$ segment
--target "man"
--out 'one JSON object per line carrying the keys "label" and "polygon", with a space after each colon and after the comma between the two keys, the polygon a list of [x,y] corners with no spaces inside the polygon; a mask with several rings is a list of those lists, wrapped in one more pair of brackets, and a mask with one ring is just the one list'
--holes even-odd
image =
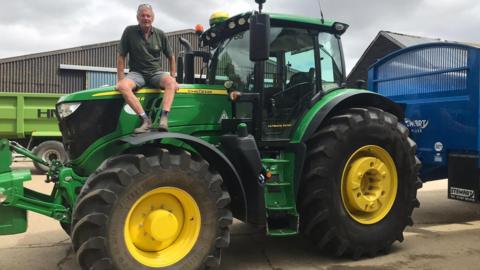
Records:
{"label": "man", "polygon": [[[174,77],[176,68],[175,57],[163,31],[152,26],[154,18],[154,13],[152,7],[147,4],[143,4],[138,7],[137,14],[138,25],[134,25],[126,27],[121,38],[117,60],[117,73],[118,81],[116,89],[121,92],[126,102],[137,114],[141,118],[142,122],[141,126],[133,131],[136,133],[141,133],[150,131],[152,127],[152,122],[146,114],[140,102],[133,92],[134,89],[139,89],[147,84],[155,88],[165,88],[162,104],[162,109],[159,126],[160,131],[168,131],[168,115],[178,86]],[[167,57],[170,69],[170,73],[160,71],[160,58],[162,53]],[[130,72],[125,76],[124,72],[125,66],[125,58],[129,54]]]}

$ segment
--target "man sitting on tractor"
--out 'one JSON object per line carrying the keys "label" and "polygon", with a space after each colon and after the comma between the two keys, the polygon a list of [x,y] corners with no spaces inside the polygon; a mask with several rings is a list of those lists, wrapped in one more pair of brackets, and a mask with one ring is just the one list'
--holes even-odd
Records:
{"label": "man sitting on tractor", "polygon": [[[134,130],[135,133],[142,133],[150,131],[152,127],[152,122],[145,112],[137,97],[133,94],[133,90],[141,88],[147,84],[155,88],[164,88],[164,92],[161,116],[159,126],[160,131],[168,131],[168,115],[174,98],[175,92],[178,88],[174,75],[176,70],[175,57],[163,31],[152,26],[154,18],[154,13],[151,5],[143,4],[138,7],[137,14],[138,25],[134,25],[126,27],[121,38],[117,60],[117,71],[118,81],[116,89],[121,92],[126,102],[142,119],[142,125]],[[162,52],[168,59],[170,69],[170,73],[161,71],[160,58]],[[125,58],[129,54],[130,72],[126,75],[124,74],[125,64]]]}

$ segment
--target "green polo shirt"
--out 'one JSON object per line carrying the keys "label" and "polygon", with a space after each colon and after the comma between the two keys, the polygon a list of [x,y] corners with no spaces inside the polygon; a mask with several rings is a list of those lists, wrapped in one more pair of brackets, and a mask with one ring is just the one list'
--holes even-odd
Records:
{"label": "green polo shirt", "polygon": [[120,40],[119,53],[120,55],[125,56],[129,55],[129,63],[130,71],[138,72],[145,76],[149,76],[158,71],[160,71],[160,58],[162,52],[166,57],[170,57],[173,55],[172,50],[163,31],[154,27],[152,27],[151,33],[146,40],[138,24],[126,27]]}

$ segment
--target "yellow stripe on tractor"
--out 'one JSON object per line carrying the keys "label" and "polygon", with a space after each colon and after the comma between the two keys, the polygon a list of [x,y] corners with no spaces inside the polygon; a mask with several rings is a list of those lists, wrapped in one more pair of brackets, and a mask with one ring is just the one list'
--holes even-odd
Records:
{"label": "yellow stripe on tractor", "polygon": [[[195,94],[214,95],[224,95],[226,96],[228,94],[226,90],[203,89],[191,89],[186,88],[182,89],[178,89],[177,94]],[[157,94],[164,93],[164,90],[154,89],[147,89],[143,88],[145,89],[141,89],[136,92],[138,94]],[[96,97],[105,96],[109,96],[120,95],[122,94],[118,91],[110,91],[106,92],[94,94],[92,96]]]}

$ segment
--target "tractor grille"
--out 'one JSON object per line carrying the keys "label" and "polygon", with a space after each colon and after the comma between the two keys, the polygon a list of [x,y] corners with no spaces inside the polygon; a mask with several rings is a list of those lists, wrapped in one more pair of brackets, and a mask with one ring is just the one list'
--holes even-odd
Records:
{"label": "tractor grille", "polygon": [[78,158],[88,147],[98,139],[116,130],[121,109],[124,103],[123,99],[110,99],[106,100],[83,101],[81,106],[71,115],[63,119],[59,119],[59,128],[62,133],[64,146],[71,160]]}

